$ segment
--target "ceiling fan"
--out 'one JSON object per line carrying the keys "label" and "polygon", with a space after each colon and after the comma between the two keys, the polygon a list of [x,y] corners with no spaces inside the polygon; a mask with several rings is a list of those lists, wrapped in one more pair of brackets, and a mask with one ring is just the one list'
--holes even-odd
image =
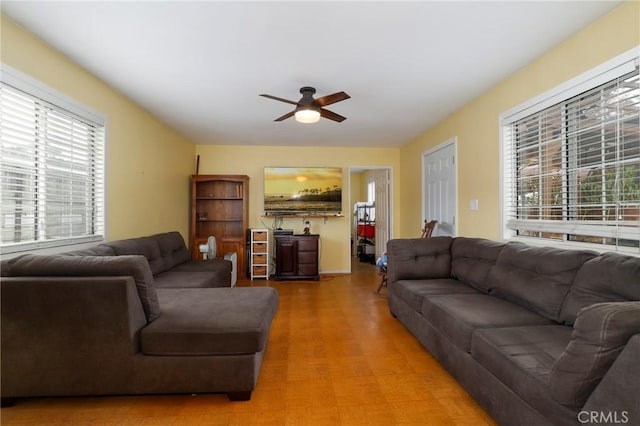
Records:
{"label": "ceiling fan", "polygon": [[260,96],[279,101],[291,104],[296,105],[296,109],[274,120],[275,121],[282,121],[295,115],[296,121],[303,123],[315,123],[322,117],[338,122],[344,121],[347,118],[326,109],[323,107],[351,98],[348,94],[342,91],[315,99],[312,97],[316,92],[315,88],[306,86],[300,89],[302,97],[298,102],[292,101],[266,94],[260,94]]}

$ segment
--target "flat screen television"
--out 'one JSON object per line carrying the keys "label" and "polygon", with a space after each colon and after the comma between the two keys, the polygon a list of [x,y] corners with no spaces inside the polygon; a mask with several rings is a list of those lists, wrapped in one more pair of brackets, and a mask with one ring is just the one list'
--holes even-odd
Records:
{"label": "flat screen television", "polygon": [[336,167],[264,167],[264,210],[266,215],[309,214],[340,214],[342,210],[342,168]]}

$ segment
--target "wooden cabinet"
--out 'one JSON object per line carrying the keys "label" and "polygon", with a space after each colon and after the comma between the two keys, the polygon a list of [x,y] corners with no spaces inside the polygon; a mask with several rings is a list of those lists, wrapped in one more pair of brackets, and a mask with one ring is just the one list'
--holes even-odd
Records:
{"label": "wooden cabinet", "polygon": [[198,249],[198,245],[206,243],[208,236],[216,236],[217,248],[217,256],[221,257],[230,252],[236,252],[238,263],[238,275],[244,278],[246,269],[246,231],[248,227],[248,189],[249,177],[242,175],[193,175],[191,179],[191,209],[190,232],[190,245],[192,258],[201,260],[202,256]]}
{"label": "wooden cabinet", "polygon": [[269,265],[270,261],[269,252],[269,238],[268,229],[252,229],[249,231],[250,255],[250,276],[251,280],[258,278],[262,278],[269,279]]}
{"label": "wooden cabinet", "polygon": [[319,280],[319,267],[318,263],[319,247],[319,239],[318,235],[291,235],[281,236],[275,236],[276,263],[275,280]]}

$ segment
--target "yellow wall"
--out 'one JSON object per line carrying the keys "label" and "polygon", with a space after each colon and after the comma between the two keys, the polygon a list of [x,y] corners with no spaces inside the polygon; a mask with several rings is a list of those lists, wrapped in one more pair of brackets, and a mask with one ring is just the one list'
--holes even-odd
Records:
{"label": "yellow wall", "polygon": [[[401,149],[401,168],[399,179],[402,183],[400,197],[401,208],[395,212],[401,226],[398,237],[409,237],[415,234],[415,224],[420,223],[421,207],[421,165],[422,153],[454,137],[458,137],[457,179],[458,183],[458,235],[496,239],[500,238],[499,149],[499,115],[622,53],[640,45],[640,3],[634,0],[623,4],[612,12],[579,32],[538,59],[465,106]],[[468,204],[471,199],[479,199],[479,211],[471,211]]]}
{"label": "yellow wall", "polygon": [[2,15],[1,40],[1,61],[19,70],[107,117],[106,177],[107,219],[106,227],[108,240],[133,237],[171,230],[178,230],[188,239],[189,201],[189,177],[194,171],[195,145],[153,117],[131,101],[7,18]]}
{"label": "yellow wall", "polygon": [[352,172],[350,175],[350,184],[351,182],[350,191],[350,202],[351,206],[356,202],[362,201],[366,201],[366,182],[363,183],[363,178],[364,172]]}
{"label": "yellow wall", "polygon": [[[268,146],[197,145],[197,153],[200,157],[200,174],[241,174],[250,176],[249,194],[249,223],[250,227],[273,227],[273,219],[263,217],[263,196],[264,192],[263,169],[268,166],[320,166],[343,167],[343,188],[349,188],[348,175],[348,167],[366,166],[385,166],[392,167],[392,173],[397,173],[399,166],[399,149],[314,147],[313,148]],[[349,212],[351,208],[348,194],[344,191],[343,196],[343,217],[321,218],[311,218],[311,232],[319,234],[321,238],[320,269],[322,273],[350,272],[350,246],[351,224]],[[298,218],[284,219],[282,227],[286,229],[293,229],[297,234],[303,231],[303,218]],[[399,193],[399,182],[394,179],[394,192]],[[397,196],[393,206],[398,210]],[[400,226],[396,223],[395,231]]]}

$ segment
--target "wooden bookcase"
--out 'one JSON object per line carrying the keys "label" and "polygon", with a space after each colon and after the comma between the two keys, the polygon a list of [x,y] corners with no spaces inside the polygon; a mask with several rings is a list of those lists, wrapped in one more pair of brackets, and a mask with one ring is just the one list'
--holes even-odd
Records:
{"label": "wooden bookcase", "polygon": [[216,236],[217,248],[217,257],[221,257],[230,252],[237,252],[238,272],[238,277],[246,277],[246,233],[248,226],[248,191],[249,177],[244,175],[192,175],[191,180],[191,205],[190,238],[191,255],[193,259],[201,259],[202,255],[199,251],[198,246],[207,242],[209,236]]}

